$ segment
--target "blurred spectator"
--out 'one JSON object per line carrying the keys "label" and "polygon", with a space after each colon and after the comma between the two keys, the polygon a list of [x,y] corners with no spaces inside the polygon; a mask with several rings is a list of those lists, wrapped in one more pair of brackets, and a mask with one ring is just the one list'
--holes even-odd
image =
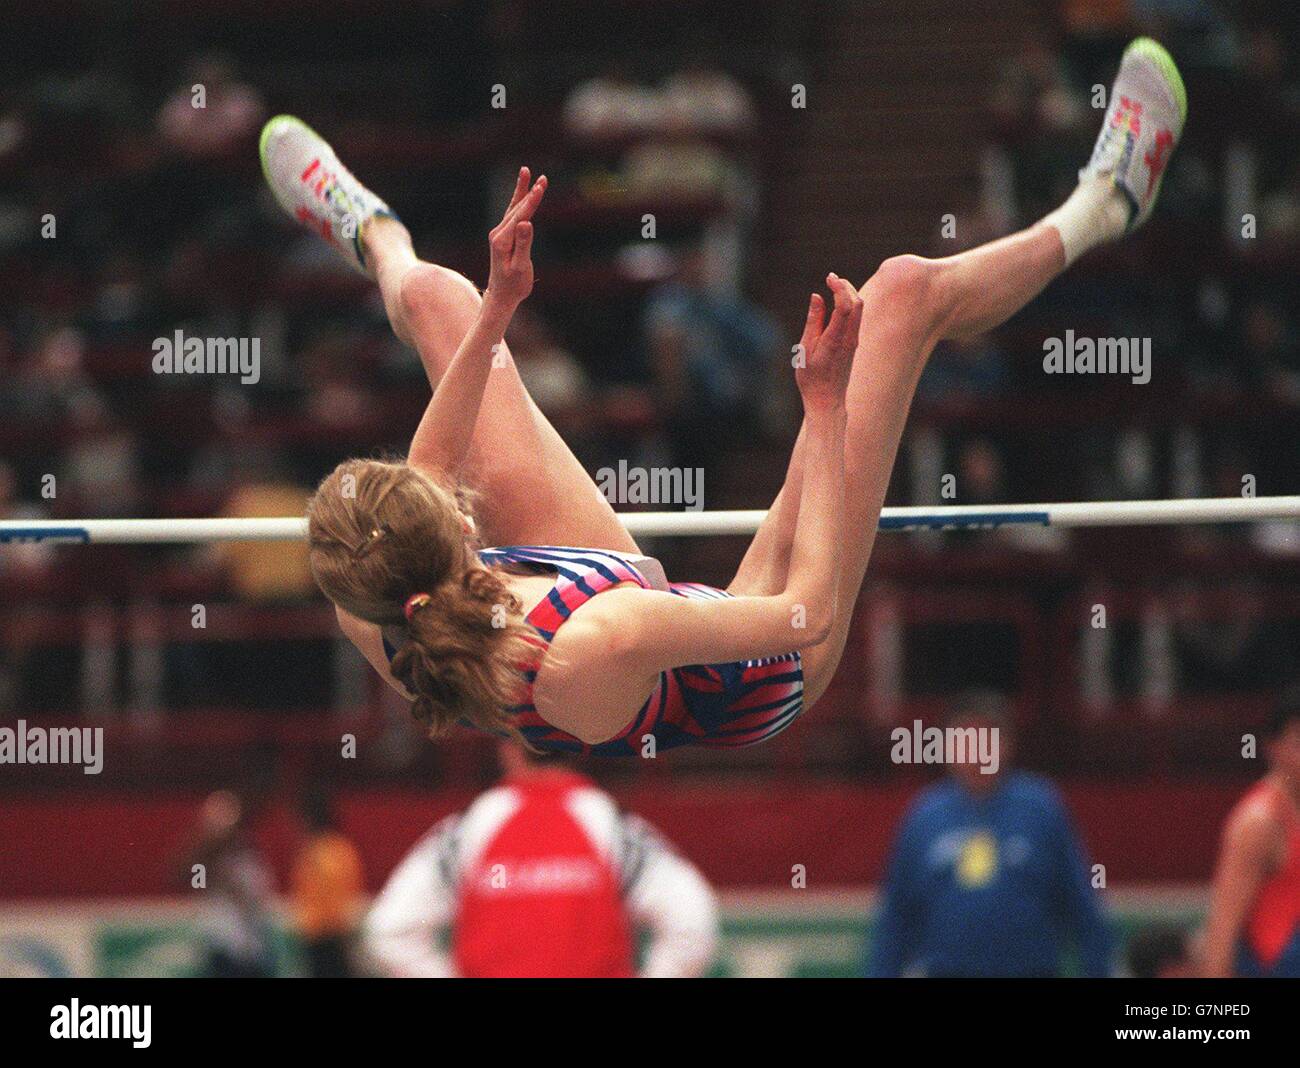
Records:
{"label": "blurred spectator", "polygon": [[1255,301],[1246,309],[1242,329],[1243,358],[1256,380],[1277,400],[1292,406],[1300,406],[1300,347],[1282,308],[1269,301]]}
{"label": "blurred spectator", "polygon": [[1061,974],[1068,944],[1076,945],[1083,974],[1100,978],[1112,973],[1112,937],[1081,846],[1059,794],[1047,780],[1011,768],[1012,748],[1009,719],[999,698],[973,694],[956,705],[945,726],[959,730],[996,731],[997,769],[990,775],[974,760],[948,764],[949,780],[924,789],[911,806],[897,835],[882,892],[882,904],[866,972],[873,976],[1053,976]]}
{"label": "blurred spectator", "polygon": [[[264,633],[199,643],[174,643],[168,647],[169,677],[176,702],[190,706],[218,705],[257,709],[320,709],[330,706],[334,683],[332,666],[333,636],[326,626],[320,634],[280,635],[274,617],[263,623]],[[315,599],[316,589],[307,560],[306,544],[295,541],[218,542],[200,551],[194,559],[214,567],[238,603],[268,609],[295,609]],[[237,472],[234,485],[218,515],[230,518],[279,518],[303,514],[310,491],[288,477],[282,457],[270,451],[227,444]]]}
{"label": "blurred spectator", "polygon": [[574,417],[591,403],[591,388],[587,375],[576,358],[557,341],[545,320],[525,306],[517,310],[507,332],[507,340],[520,376],[538,407],[557,425],[573,422]]}
{"label": "blurred spectator", "polygon": [[39,337],[26,359],[12,388],[13,414],[18,419],[54,427],[75,414],[100,413],[106,408],[105,400],[85,370],[85,339],[80,332],[69,327],[58,327],[45,332]]}
{"label": "blurred spectator", "polygon": [[321,790],[308,794],[302,807],[307,834],[295,857],[292,888],[295,926],[303,945],[309,976],[319,978],[349,977],[352,973],[351,943],[363,906],[363,875],[360,857],[353,843],[341,832],[332,803]]}
{"label": "blurred spectator", "polygon": [[[240,600],[252,602],[294,601],[314,595],[315,588],[310,571],[306,544],[297,541],[220,542],[213,546],[212,556],[224,572],[233,591]],[[243,462],[236,483],[218,515],[229,518],[270,518],[304,514],[310,490],[296,483],[284,473],[282,462],[275,455],[259,450],[240,451]]]}
{"label": "blurred spectator", "polygon": [[184,84],[176,89],[164,104],[158,115],[158,128],[165,141],[185,155],[197,160],[226,155],[243,148],[255,134],[265,116],[265,108],[256,89],[238,79],[232,63],[224,56],[212,54],[200,58],[193,63]]}
{"label": "blurred spectator", "polygon": [[317,423],[327,427],[356,427],[374,412],[374,401],[366,380],[365,369],[356,358],[361,339],[350,333],[334,331],[314,339],[301,354],[302,377],[307,390],[306,411]]}
{"label": "blurred spectator", "polygon": [[575,135],[592,138],[613,138],[650,130],[662,122],[663,102],[658,91],[635,80],[622,60],[611,57],[599,75],[574,87],[562,107],[566,127]]}
{"label": "blurred spectator", "polygon": [[755,122],[754,107],[746,90],[734,77],[712,65],[708,58],[698,54],[663,81],[662,89],[663,127],[670,132],[715,133],[739,134],[749,130]]}
{"label": "blurred spectator", "polygon": [[[1259,680],[1277,680],[1294,664],[1292,648],[1296,624],[1269,618],[1265,586],[1255,577],[1236,578],[1224,577],[1215,592],[1210,612],[1200,607],[1196,584],[1179,579],[1171,588],[1173,655],[1180,689],[1187,693],[1249,692],[1259,687]],[[1240,532],[1202,531],[1200,544],[1203,550],[1227,554],[1240,539]],[[1158,673],[1169,668],[1159,662],[1165,657],[1144,649],[1144,667]]]}
{"label": "blurred spectator", "polygon": [[1269,761],[1269,772],[1242,798],[1226,820],[1214,881],[1204,943],[1204,973],[1212,977],[1230,976],[1300,978],[1300,689],[1291,689],[1279,699],[1262,748]]}
{"label": "blurred spectator", "polygon": [[247,807],[243,800],[227,790],[211,794],[202,805],[195,843],[187,852],[185,877],[188,885],[199,891],[205,907],[201,930],[205,945],[204,974],[213,978],[260,978],[274,975],[275,957],[272,935],[273,882],[271,872],[251,840]]}
{"label": "blurred spectator", "polygon": [[988,335],[943,341],[937,346],[918,384],[918,398],[935,403],[953,403],[972,402],[1004,396],[1010,388],[1010,372],[1006,355]]}
{"label": "blurred spectator", "polygon": [[1094,37],[1105,36],[1109,38],[1122,37],[1130,31],[1131,15],[1131,0],[1061,0],[1061,20],[1072,34]]}
{"label": "blurred spectator", "polygon": [[141,484],[137,433],[110,410],[91,407],[77,412],[71,421],[75,436],[65,450],[58,485],[58,498],[78,513],[100,516],[121,517],[137,514],[141,497]]}
{"label": "blurred spectator", "polygon": [[[32,682],[41,677],[40,646],[33,650],[29,643],[29,624],[20,617],[0,619],[0,715],[33,710]],[[18,585],[19,589],[47,581],[54,556],[54,548],[46,543],[7,543],[0,543],[0,582]],[[0,520],[46,519],[44,510],[22,502],[17,495],[17,476],[9,464],[0,459]]]}
{"label": "blurred spectator", "polygon": [[[696,868],[679,855],[644,821],[620,811],[612,799],[554,757],[541,757],[509,742],[498,748],[506,777],[463,812],[439,823],[400,863],[377,899],[365,925],[367,947],[388,974],[404,977],[693,977],[702,974],[714,959],[718,938],[717,900]],[[649,943],[640,968],[635,967],[637,927],[649,928]]]}
{"label": "blurred spectator", "polygon": [[1108,63],[1113,68],[1115,56],[1121,53],[1128,40],[1134,36],[1133,7],[1131,0],[1061,0],[1061,21],[1067,34],[1062,48],[1083,84],[1089,85],[1104,78]]}
{"label": "blurred spectator", "polygon": [[[1013,500],[1016,496],[1009,487],[1003,453],[994,442],[984,437],[975,437],[961,443],[957,451],[956,482],[960,503],[993,506]],[[993,538],[1025,551],[1046,552],[1063,551],[1069,544],[1069,533],[1061,529],[1033,524],[1013,524],[1000,527],[991,534]],[[972,646],[985,645],[987,663],[1006,663],[1014,675],[1016,652],[1006,634],[1002,646],[996,646],[989,629],[985,626],[983,638],[975,641]],[[969,543],[980,537],[988,537],[988,532],[956,532],[954,536]]]}
{"label": "blurred spectator", "polygon": [[1300,160],[1295,160],[1283,179],[1279,182],[1262,197],[1259,216],[1259,232],[1262,237],[1293,241],[1300,236]]}
{"label": "blurred spectator", "polygon": [[93,339],[100,342],[137,337],[150,319],[153,308],[144,266],[139,258],[129,253],[120,253],[111,257],[104,265],[91,307],[87,310],[86,325]]}
{"label": "blurred spectator", "polygon": [[660,104],[661,115],[654,128],[654,136],[631,148],[623,159],[623,173],[629,189],[648,195],[705,196],[711,194],[723,197],[729,207],[737,207],[744,194],[744,179],[734,151],[712,140],[720,135],[736,137],[748,131],[754,123],[754,110],[746,90],[733,78],[699,56],[664,80]]}
{"label": "blurred spectator", "polygon": [[752,432],[775,356],[776,330],[766,313],[741,297],[717,293],[709,288],[705,255],[699,248],[683,252],[675,279],[652,292],[645,311],[645,333],[656,397],[672,437],[676,464],[704,464],[729,444]]}
{"label": "blurred spectator", "polygon": [[957,484],[961,489],[961,497],[964,503],[979,504],[994,504],[1005,499],[1004,470],[1001,458],[996,448],[986,438],[973,438],[963,443],[958,451],[957,468]]}
{"label": "blurred spectator", "polygon": [[[0,575],[35,574],[51,565],[54,548],[48,543],[6,543],[0,555]],[[0,520],[19,520],[48,518],[44,509],[21,501],[18,495],[18,482],[13,466],[0,459]]]}
{"label": "blurred spectator", "polygon": [[1015,149],[1011,161],[1014,171],[1021,219],[1034,218],[1063,200],[1074,186],[1080,153],[1086,152],[1088,140],[1095,135],[1096,112],[1088,107],[1089,102],[1072,83],[1062,56],[1043,39],[1035,37],[1026,44],[1019,55],[1004,71],[991,99],[991,110],[1002,141]]}

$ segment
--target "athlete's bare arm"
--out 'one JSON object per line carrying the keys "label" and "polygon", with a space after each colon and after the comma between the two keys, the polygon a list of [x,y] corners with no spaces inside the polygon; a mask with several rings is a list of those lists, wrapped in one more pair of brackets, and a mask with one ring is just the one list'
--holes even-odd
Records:
{"label": "athlete's bare arm", "polygon": [[548,186],[544,175],[529,187],[529,171],[524,167],[520,172],[514,194],[501,222],[489,233],[491,265],[489,281],[478,315],[439,382],[412,440],[407,460],[412,466],[455,479],[470,452],[478,416],[495,355],[514,312],[533,289],[533,268],[530,256],[534,230],[531,221]]}
{"label": "athlete's bare arm", "polygon": [[1260,887],[1275,867],[1282,830],[1277,821],[1263,805],[1251,804],[1234,813],[1224,831],[1213,884],[1204,940],[1202,968],[1206,977],[1227,977],[1232,975],[1236,949],[1246,919]]}
{"label": "athlete's bare arm", "polygon": [[552,644],[538,675],[534,696],[538,711],[550,723],[592,745],[618,735],[663,670],[683,665],[731,662],[780,655],[813,646],[825,640],[835,618],[844,518],[844,398],[862,313],[862,300],[851,285],[834,275],[827,279],[835,295],[834,311],[826,328],[823,299],[813,296],[803,339],[806,361],[796,375],[804,403],[807,464],[787,584],[779,593],[714,600],[694,600],[643,589],[614,589],[593,598],[574,614]]}

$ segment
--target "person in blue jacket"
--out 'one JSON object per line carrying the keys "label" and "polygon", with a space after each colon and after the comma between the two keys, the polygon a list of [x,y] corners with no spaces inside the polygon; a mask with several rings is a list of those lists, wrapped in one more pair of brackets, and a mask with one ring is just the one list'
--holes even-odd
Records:
{"label": "person in blue jacket", "polygon": [[[1073,949],[1084,976],[1112,975],[1114,943],[1093,874],[1059,792],[1044,778],[1009,768],[1011,737],[1004,706],[996,696],[976,694],[959,701],[945,726],[948,778],[923,790],[910,807],[895,840],[884,884],[878,923],[864,966],[868,976],[1055,976],[1063,973],[1067,951]],[[913,756],[911,738],[901,738],[898,760]],[[971,742],[964,754],[951,746],[954,737]]]}

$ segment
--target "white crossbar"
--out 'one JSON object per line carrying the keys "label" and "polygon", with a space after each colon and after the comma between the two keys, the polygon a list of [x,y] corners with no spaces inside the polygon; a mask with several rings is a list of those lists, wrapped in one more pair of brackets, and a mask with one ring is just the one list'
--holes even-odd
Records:
{"label": "white crossbar", "polygon": [[[1300,519],[1300,496],[931,507],[884,508],[880,518],[881,531],[990,529],[1012,525],[1031,525],[1061,528],[1216,523],[1237,523]],[[39,542],[99,544],[200,543],[231,541],[294,541],[306,536],[306,521],[303,517],[265,518],[26,520],[0,521],[0,544]],[[755,533],[765,514],[764,510],[704,511],[623,513],[621,517],[634,537],[743,535]]]}

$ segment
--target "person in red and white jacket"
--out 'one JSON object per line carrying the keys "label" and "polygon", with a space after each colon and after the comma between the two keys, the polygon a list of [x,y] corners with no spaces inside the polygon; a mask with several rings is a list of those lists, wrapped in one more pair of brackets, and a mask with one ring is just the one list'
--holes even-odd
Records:
{"label": "person in red and white jacket", "polygon": [[[718,902],[706,879],[644,820],[620,810],[615,801],[587,778],[550,759],[540,760],[519,746],[503,742],[500,755],[507,774],[463,812],[443,819],[414,847],[393,872],[366,920],[363,937],[367,951],[386,974],[409,977],[688,977],[701,975],[713,961],[718,943]],[[635,965],[637,929],[648,929],[650,940],[639,970]]]}

